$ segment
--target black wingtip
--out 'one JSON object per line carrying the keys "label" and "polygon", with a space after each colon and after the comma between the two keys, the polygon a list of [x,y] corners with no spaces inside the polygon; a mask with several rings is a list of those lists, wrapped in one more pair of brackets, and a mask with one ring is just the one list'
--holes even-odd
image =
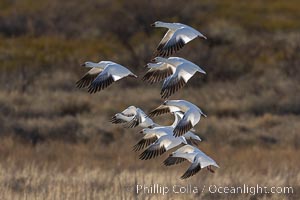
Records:
{"label": "black wingtip", "polygon": [[179,122],[173,131],[173,135],[176,137],[181,136],[183,135],[191,129],[193,128],[193,127],[190,121],[189,121],[186,123],[182,121],[179,121]]}
{"label": "black wingtip", "polygon": [[178,164],[183,162],[184,161],[186,160],[184,158],[176,157],[172,157],[171,154],[168,158],[163,161],[163,164],[166,166],[170,166]]}
{"label": "black wingtip", "polygon": [[142,153],[140,154],[139,159],[144,160],[148,160],[156,157],[161,155],[166,152],[166,149],[163,147],[160,148],[155,150],[151,150],[147,149]]}
{"label": "black wingtip", "polygon": [[116,116],[114,116],[110,118],[109,121],[110,122],[114,124],[117,124],[118,122],[118,118],[117,120]]}
{"label": "black wingtip", "polygon": [[127,122],[121,119],[119,119],[115,116],[114,116],[109,119],[107,120],[110,122],[114,124],[119,124]]}
{"label": "black wingtip", "polygon": [[137,144],[133,146],[132,151],[136,152],[141,150],[142,148],[142,144],[141,146],[138,142]]}
{"label": "black wingtip", "polygon": [[201,168],[200,164],[195,165],[197,166],[192,167],[192,166],[188,168],[186,172],[179,178],[183,179],[186,179],[192,176],[193,176],[201,170]]}
{"label": "black wingtip", "polygon": [[174,137],[179,137],[183,135],[184,135],[183,131],[177,130],[179,129],[174,129],[173,134]]}

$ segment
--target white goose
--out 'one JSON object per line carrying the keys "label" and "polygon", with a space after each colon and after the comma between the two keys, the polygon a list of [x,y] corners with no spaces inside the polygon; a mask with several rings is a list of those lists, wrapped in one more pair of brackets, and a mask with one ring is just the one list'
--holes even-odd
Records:
{"label": "white goose", "polygon": [[140,154],[139,158],[142,160],[146,160],[157,157],[157,156],[161,155],[167,151],[182,144],[187,144],[186,138],[182,136],[180,137],[174,137],[172,134],[172,129],[166,128],[160,131],[165,132],[166,135],[161,136],[161,137],[148,147],[145,151]]}
{"label": "white goose", "polygon": [[166,100],[163,104],[158,107],[150,112],[148,116],[151,117],[161,115],[167,113],[179,111],[182,111],[184,114],[183,118],[181,119],[175,127],[173,132],[175,137],[181,136],[191,129],[200,121],[201,115],[205,117],[207,116],[202,112],[200,108],[199,108],[195,105],[187,101],[183,100]]}
{"label": "white goose", "polygon": [[93,81],[104,69],[108,64],[112,64],[114,62],[108,61],[101,61],[97,63],[89,61],[88,61],[83,64],[80,66],[88,67],[86,68],[91,68],[81,79],[76,82],[76,86],[79,88],[81,88],[89,86]]}
{"label": "white goose", "polygon": [[[117,112],[110,120],[111,123],[116,124],[126,123],[123,127],[129,128],[133,128],[137,126],[144,128],[162,127],[163,126],[155,123],[154,123],[152,119],[148,116],[147,116],[143,110],[134,106],[130,106],[118,114]],[[174,127],[176,126],[179,120],[183,117],[183,113],[181,112],[176,112],[174,113],[173,113],[175,118],[173,124],[170,126]]]}
{"label": "white goose", "polygon": [[161,92],[162,98],[167,98],[180,89],[185,86],[189,79],[197,72],[205,74],[207,73],[197,65],[183,58],[177,57],[161,58],[163,57],[157,57],[152,60],[161,64],[157,65],[154,67],[151,66],[155,64],[149,65],[150,69],[144,77],[146,77],[145,80],[149,80],[150,83],[159,81],[165,79],[162,88]]}
{"label": "white goose", "polygon": [[174,152],[163,162],[165,166],[169,166],[183,162],[187,160],[188,161],[192,163],[185,173],[181,176],[182,180],[190,177],[194,175],[201,170],[201,169],[206,167],[210,172],[214,173],[215,172],[211,169],[211,165],[219,168],[218,164],[211,158],[204,153],[202,151],[195,147],[190,145],[185,145],[178,149]]}
{"label": "white goose", "polygon": [[136,107],[134,106],[129,106],[129,107],[122,111],[123,112],[117,113],[111,118],[110,122],[114,123],[115,124],[126,123],[132,120],[133,118],[136,113]]}
{"label": "white goose", "polygon": [[151,60],[151,61],[157,63],[148,63],[145,67],[150,68],[144,76],[142,80],[149,82],[151,84],[162,81],[163,80],[172,75],[175,71],[177,66],[181,64],[186,61],[189,62],[189,61],[179,57],[170,57],[166,59],[164,59],[161,57],[157,57]]}
{"label": "white goose", "polygon": [[[81,86],[81,84],[83,88],[83,85],[87,86],[88,84],[88,92],[93,93],[94,93],[103,89],[104,89],[110,85],[114,82],[119,80],[127,76],[136,78],[138,77],[125,67],[119,64],[109,61],[102,61],[98,63],[98,65],[101,70],[101,72],[96,66],[94,62],[93,68],[84,76],[79,80],[77,85]],[[91,65],[89,65],[85,64],[86,67],[91,67]],[[96,76],[93,81],[91,81],[93,76]]]}
{"label": "white goose", "polygon": [[[156,141],[161,137],[170,133],[171,133],[171,136],[173,136],[173,130],[177,123],[178,122],[175,122],[179,120],[175,119],[174,123],[176,123],[174,126],[173,124],[170,126],[160,126],[152,128],[145,128],[139,132],[144,134],[143,138],[135,145],[134,145],[133,149],[134,151],[138,151],[148,146]],[[197,145],[199,144],[197,143],[201,141],[200,137],[192,132],[189,131],[183,135],[187,141],[187,142],[193,144],[193,145]],[[178,113],[175,113],[175,117],[177,114]],[[170,130],[165,130],[168,129]]]}
{"label": "white goose", "polygon": [[168,30],[159,44],[157,48],[156,55],[156,56],[160,56],[165,57],[170,55],[174,53],[180,49],[186,44],[197,37],[207,39],[203,34],[191,27],[187,25],[179,23],[169,23],[158,21],[154,23],[151,26],[158,27],[168,28]]}
{"label": "white goose", "polygon": [[113,123],[117,124],[122,123],[128,123],[123,127],[129,128],[133,128],[137,126],[139,126],[143,128],[156,126],[156,125],[151,118],[150,118],[145,114],[143,110],[134,106],[130,106],[120,113],[115,114],[111,119],[110,121]]}

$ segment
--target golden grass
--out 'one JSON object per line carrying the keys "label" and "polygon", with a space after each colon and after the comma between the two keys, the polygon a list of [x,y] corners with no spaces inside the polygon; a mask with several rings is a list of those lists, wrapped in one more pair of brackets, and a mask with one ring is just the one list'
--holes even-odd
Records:
{"label": "golden grass", "polygon": [[[297,192],[299,188],[300,175],[298,169],[294,167],[299,165],[299,160],[295,155],[300,154],[299,150],[288,148],[284,149],[276,148],[254,148],[217,147],[206,143],[199,147],[217,160],[221,168],[216,170],[214,175],[205,170],[187,180],[179,180],[180,176],[188,166],[187,164],[168,168],[161,165],[163,158],[145,162],[137,159],[137,154],[128,151],[128,147],[119,144],[119,148],[124,150],[105,157],[105,153],[115,149],[115,147],[99,148],[96,152],[94,144],[66,144],[58,142],[38,145],[34,147],[23,145],[11,139],[7,138],[1,141],[1,154],[6,154],[5,158],[1,158],[0,177],[0,199],[125,199],[190,199],[197,198],[214,199],[218,198],[227,199],[269,199],[297,199]],[[148,186],[155,184],[171,187],[177,185],[185,187],[190,185],[202,188],[204,184],[207,188],[212,185],[225,186],[239,186],[245,184],[251,186],[258,184],[262,186],[292,186],[295,194],[261,194],[255,195],[245,194],[211,194],[207,189],[202,193],[188,193],[180,194],[170,193],[165,196],[161,194],[149,194],[141,193],[137,194],[135,188],[138,183]]]}

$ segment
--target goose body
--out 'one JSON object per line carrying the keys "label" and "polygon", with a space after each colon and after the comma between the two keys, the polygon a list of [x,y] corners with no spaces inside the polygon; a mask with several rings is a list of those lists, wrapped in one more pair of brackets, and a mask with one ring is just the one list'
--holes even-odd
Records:
{"label": "goose body", "polygon": [[[141,80],[146,81],[151,84],[159,82],[166,79],[171,76],[177,77],[177,76],[186,78],[185,79],[185,83],[197,72],[201,73],[206,74],[206,72],[198,66],[192,62],[180,57],[173,57],[165,58],[161,57],[157,57],[152,60],[152,61],[157,63],[149,63],[145,66],[149,69]],[[186,73],[191,75],[189,76],[191,77],[187,77]],[[180,66],[178,70],[177,71],[178,66]]]}
{"label": "goose body", "polygon": [[126,123],[124,127],[129,128],[133,128],[137,126],[139,126],[143,128],[149,127],[156,126],[152,119],[147,116],[142,109],[138,108],[134,106],[130,106],[120,113],[115,114],[111,119],[110,121],[113,123],[117,124],[122,123]]}
{"label": "goose body", "polygon": [[187,25],[179,23],[169,23],[158,21],[151,25],[157,27],[169,28],[168,29],[168,30],[161,41],[160,42],[157,48],[155,55],[158,56],[166,57],[176,52],[180,49],[184,47],[183,46],[197,37],[207,39],[204,35],[195,29]]}
{"label": "goose body", "polygon": [[161,105],[149,113],[149,117],[161,115],[167,113],[179,111],[181,111],[184,113],[183,117],[178,123],[175,127],[173,132],[175,137],[181,136],[193,128],[200,120],[201,116],[207,117],[206,116],[196,105],[184,100],[167,100]]}
{"label": "goose body", "polygon": [[180,178],[184,179],[188,178],[192,176],[201,170],[201,169],[206,167],[210,172],[214,172],[211,168],[211,166],[219,167],[217,163],[203,152],[197,148],[193,146],[189,145],[184,145],[171,154],[164,162],[164,165],[168,166],[180,163],[186,160],[192,163],[185,173]]}
{"label": "goose body", "polygon": [[81,79],[76,82],[76,86],[79,88],[81,88],[88,87],[93,81],[104,69],[108,64],[113,64],[113,62],[109,61],[101,61],[97,63],[89,61],[88,61],[81,65],[81,66],[89,68],[91,68]]}
{"label": "goose body", "polygon": [[[171,57],[167,58],[157,57],[152,60],[159,63],[150,63],[150,70],[146,73],[143,79],[151,83],[151,84],[159,81],[164,80],[164,82],[161,90],[161,94],[162,98],[167,98],[173,94],[186,85],[190,78],[197,72],[205,74],[207,73],[197,65],[192,62],[180,57]],[[156,67],[151,67],[153,65]]]}
{"label": "goose body", "polygon": [[88,92],[90,93],[94,93],[98,91],[100,91],[104,89],[113,83],[127,76],[136,78],[138,77],[125,67],[119,64],[115,63],[111,61],[102,61],[98,63],[86,62],[84,66],[93,68],[89,71],[76,83],[78,88],[84,87],[88,87]]}

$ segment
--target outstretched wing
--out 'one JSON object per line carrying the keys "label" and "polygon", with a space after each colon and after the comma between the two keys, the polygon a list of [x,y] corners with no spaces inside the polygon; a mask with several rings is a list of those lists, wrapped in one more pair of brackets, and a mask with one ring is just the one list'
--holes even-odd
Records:
{"label": "outstretched wing", "polygon": [[194,146],[198,147],[200,141],[198,140],[192,139],[194,138],[188,138],[190,139],[186,139],[188,144]]}
{"label": "outstretched wing", "polygon": [[174,74],[167,79],[165,81],[162,88],[161,92],[162,98],[167,98],[176,92],[180,89],[184,87],[190,78],[198,71],[204,72],[205,73],[202,69],[197,66],[197,69],[194,64],[190,65],[189,63],[183,63],[178,66],[177,65],[176,71]]}
{"label": "outstretched wing", "polygon": [[[161,64],[155,63],[156,67],[154,67],[147,71],[147,72],[142,79],[144,81],[146,81],[150,83],[151,84],[159,82],[170,76],[174,73],[174,67],[166,63],[159,63]],[[153,65],[151,63],[147,65]]]}
{"label": "outstretched wing", "polygon": [[153,124],[153,121],[149,118],[148,117],[141,109],[137,108],[136,108],[134,117],[125,125],[125,128],[131,128],[135,127],[144,123],[150,123],[146,126],[152,125],[150,124]]}
{"label": "outstretched wing", "polygon": [[161,92],[161,97],[165,99],[167,98],[176,92],[183,87],[186,83],[182,76],[172,76],[167,79],[166,80],[163,85]]}
{"label": "outstretched wing", "polygon": [[136,114],[131,121],[130,121],[123,126],[126,128],[133,128],[137,126],[141,123],[142,123],[142,119],[140,115]]}
{"label": "outstretched wing", "polygon": [[171,112],[170,107],[161,105],[162,106],[160,106],[153,110],[148,114],[149,117],[153,117],[168,113],[169,113]]}
{"label": "outstretched wing", "polygon": [[107,73],[108,72],[104,73],[103,72],[99,74],[96,79],[92,82],[88,88],[88,92],[90,93],[94,93],[98,91],[100,91],[104,89],[110,85],[114,82],[114,80],[111,74]]}
{"label": "outstretched wing", "polygon": [[181,177],[181,179],[185,179],[190,177],[194,175],[201,170],[201,168],[200,163],[196,162],[193,162],[189,168],[187,170]]}
{"label": "outstretched wing", "polygon": [[148,146],[156,141],[157,141],[158,137],[154,135],[154,136],[149,137],[147,138],[145,137],[140,140],[137,144],[133,146],[133,150],[136,151],[138,151]]}
{"label": "outstretched wing", "polygon": [[100,68],[93,68],[89,70],[81,79],[76,82],[76,87],[81,88],[89,86],[94,80],[94,79],[104,70]]}
{"label": "outstretched wing", "polygon": [[163,144],[161,147],[159,143],[155,144],[157,143],[150,145],[148,149],[147,149],[142,153],[140,154],[139,158],[142,160],[146,160],[157,157],[157,156],[161,155],[166,152],[166,149]]}
{"label": "outstretched wing", "polygon": [[180,120],[177,125],[174,129],[173,131],[173,135],[176,137],[178,137],[183,135],[187,132],[192,128],[193,128],[192,122],[188,119],[187,115],[184,115],[183,119]]}
{"label": "outstretched wing", "polygon": [[110,120],[111,123],[116,124],[124,123],[128,122],[123,119],[119,118],[115,115],[116,116],[113,116]]}
{"label": "outstretched wing", "polygon": [[166,160],[165,159],[163,163],[165,166],[169,166],[181,163],[185,161],[186,161],[186,159],[181,157],[177,157],[169,156]]}
{"label": "outstretched wing", "polygon": [[174,31],[173,31],[169,29],[164,36],[163,39],[162,39],[157,47],[155,55],[159,55],[157,54],[162,51],[164,47],[171,38],[173,37]]}
{"label": "outstretched wing", "polygon": [[[197,36],[195,33],[191,32],[189,28],[185,27],[181,28],[176,30],[176,31],[165,36],[159,45],[155,54],[156,56],[167,57],[176,52],[182,48],[183,48],[185,44],[197,37]],[[166,36],[168,36],[169,39],[167,40]]]}

